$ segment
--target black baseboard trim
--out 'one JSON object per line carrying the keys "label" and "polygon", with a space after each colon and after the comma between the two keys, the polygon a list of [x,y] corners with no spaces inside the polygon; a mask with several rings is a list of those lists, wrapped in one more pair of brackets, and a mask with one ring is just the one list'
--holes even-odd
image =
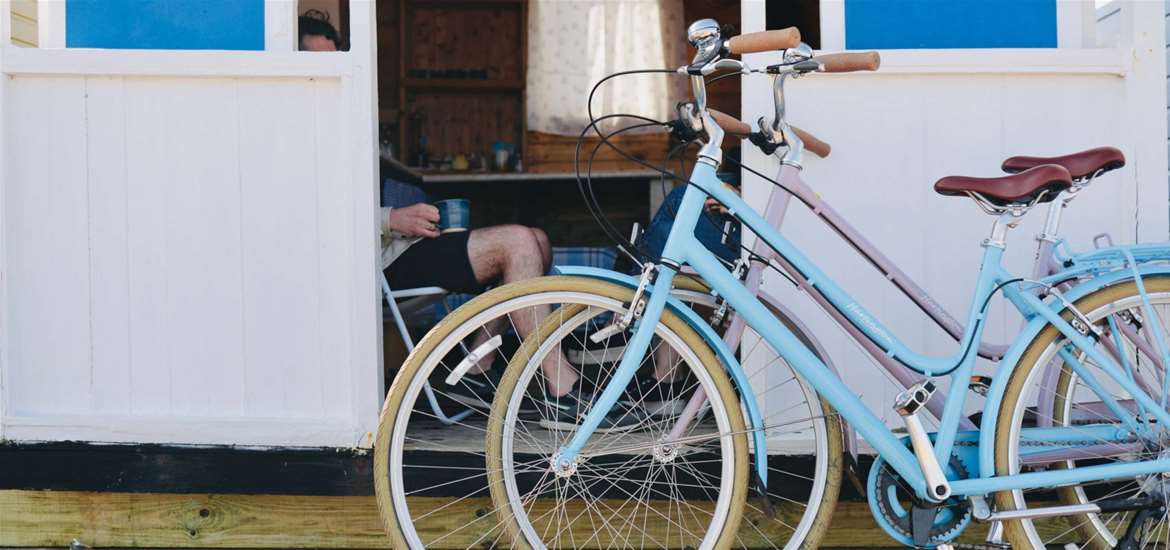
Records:
{"label": "black baseboard trim", "polygon": [[[246,448],[226,446],[186,446],[147,444],[100,444],[76,442],[18,443],[0,443],[0,490],[41,490],[97,492],[334,496],[368,496],[373,494],[373,452],[368,450],[315,448]],[[772,466],[788,472],[812,472],[812,457],[776,457],[769,460]],[[467,456],[431,453],[436,464],[466,465]],[[859,501],[864,499],[846,478],[842,484],[841,501]],[[770,491],[785,494],[783,479],[775,479]],[[435,479],[414,480],[425,485],[451,473],[435,470]],[[861,475],[865,474],[872,459],[861,456]]]}
{"label": "black baseboard trim", "polygon": [[73,442],[0,444],[0,489],[118,492],[257,494],[331,496],[361,496],[373,494],[372,452],[352,449],[244,448],[225,446],[176,446],[145,444],[97,444]]}

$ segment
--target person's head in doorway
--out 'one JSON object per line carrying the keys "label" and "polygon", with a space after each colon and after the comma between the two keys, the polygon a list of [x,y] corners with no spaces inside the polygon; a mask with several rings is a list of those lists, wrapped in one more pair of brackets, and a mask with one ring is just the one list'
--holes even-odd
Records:
{"label": "person's head in doorway", "polygon": [[299,35],[299,51],[337,51],[339,47],[339,36],[335,28],[328,22],[319,18],[301,15],[298,19]]}

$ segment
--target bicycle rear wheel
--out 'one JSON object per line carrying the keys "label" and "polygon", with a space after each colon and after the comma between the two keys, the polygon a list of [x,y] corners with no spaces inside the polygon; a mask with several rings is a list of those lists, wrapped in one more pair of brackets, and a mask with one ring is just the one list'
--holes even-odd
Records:
{"label": "bicycle rear wheel", "polygon": [[[1107,399],[1115,400],[1136,422],[1145,423],[1150,419],[1135,408],[1133,396],[1111,381],[1105,372],[1050,325],[1031,342],[1010,378],[1000,410],[996,436],[996,473],[1002,475],[1028,470],[1073,468],[1086,465],[1135,461],[1158,457],[1169,451],[1166,442],[1137,436],[1130,441],[1100,438],[1101,428],[1125,429],[1124,419],[1105,404]],[[1149,333],[1155,324],[1139,322],[1145,315],[1142,300],[1133,282],[1123,282],[1085,296],[1075,304],[1102,334],[1098,349],[1126,364],[1133,380],[1158,402],[1164,373],[1159,360],[1145,353],[1157,348]],[[1005,536],[1016,548],[1043,548],[1047,545],[1073,543],[1082,548],[1102,549],[1115,547],[1134,523],[1135,511],[1094,514],[1078,514],[1042,520],[1005,522]],[[1157,475],[1059,487],[996,493],[995,499],[998,510],[1016,510],[1058,504],[1079,504],[1154,497],[1166,501],[1165,482]],[[1133,527],[1140,547],[1167,548],[1170,544],[1170,522],[1162,512]],[[1170,321],[1170,278],[1157,277],[1144,280],[1155,313],[1164,332]],[[1055,445],[1047,438],[1029,436],[1031,427],[1059,427],[1073,436],[1080,434],[1081,442],[1062,446],[1077,453],[1072,456],[1062,456],[1046,448]],[[1083,367],[1075,368],[1061,356],[1062,350]],[[1132,338],[1146,339],[1141,347]]]}

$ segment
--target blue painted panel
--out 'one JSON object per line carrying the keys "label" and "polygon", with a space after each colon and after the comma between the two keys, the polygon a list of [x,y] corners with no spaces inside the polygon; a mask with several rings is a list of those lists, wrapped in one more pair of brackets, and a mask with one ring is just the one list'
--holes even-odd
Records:
{"label": "blue painted panel", "polygon": [[68,0],[66,6],[66,46],[76,48],[262,50],[264,46],[264,0]]}
{"label": "blue painted panel", "polygon": [[994,48],[1053,48],[1057,46],[1056,0],[845,0],[846,48],[852,49]]}

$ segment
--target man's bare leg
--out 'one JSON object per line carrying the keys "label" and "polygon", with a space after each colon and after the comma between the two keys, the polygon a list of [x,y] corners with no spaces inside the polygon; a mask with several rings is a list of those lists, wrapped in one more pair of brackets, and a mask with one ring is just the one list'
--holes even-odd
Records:
{"label": "man's bare leg", "polygon": [[[475,334],[472,340],[471,349],[475,349],[496,334],[500,334],[505,327],[505,318],[498,318],[490,321]],[[538,228],[529,228],[537,241],[541,252],[543,268],[542,274],[546,274],[552,265],[552,253],[550,241],[546,233]],[[468,371],[476,374],[482,373],[490,368],[495,359],[495,355],[491,355],[480,360],[478,364]]]}
{"label": "man's bare leg", "polygon": [[[468,253],[477,281],[484,284],[499,278],[504,284],[544,275],[551,260],[551,250],[548,246],[547,236],[540,230],[518,225],[504,225],[474,230],[470,234],[468,242]],[[555,353],[551,353],[542,361],[542,370],[546,378],[549,392],[554,396],[564,395],[570,391],[579,378],[578,374],[559,350]],[[551,312],[550,306],[535,306],[529,314],[512,315],[512,320],[521,337],[526,337],[534,331],[541,320]]]}

